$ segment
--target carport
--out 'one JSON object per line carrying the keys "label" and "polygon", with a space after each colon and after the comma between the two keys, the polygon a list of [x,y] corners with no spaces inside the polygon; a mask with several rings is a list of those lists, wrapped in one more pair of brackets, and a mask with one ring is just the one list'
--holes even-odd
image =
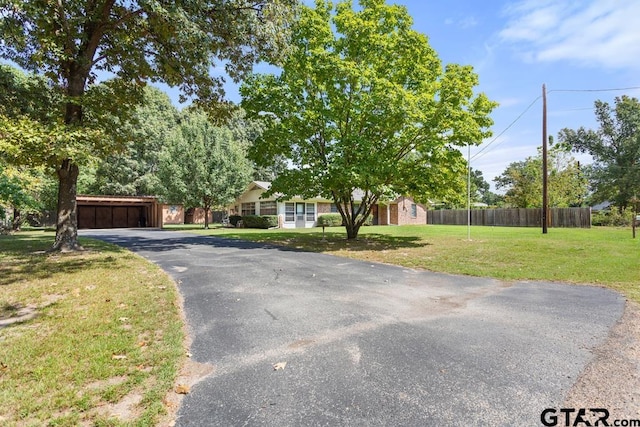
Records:
{"label": "carport", "polygon": [[76,197],[78,209],[78,227],[82,229],[111,228],[161,227],[161,213],[157,198],[152,196],[102,196],[80,195]]}

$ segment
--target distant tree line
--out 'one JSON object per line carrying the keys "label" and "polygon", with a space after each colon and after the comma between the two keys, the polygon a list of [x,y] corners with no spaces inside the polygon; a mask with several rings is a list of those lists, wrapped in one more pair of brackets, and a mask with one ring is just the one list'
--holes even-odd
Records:
{"label": "distant tree line", "polygon": [[[608,201],[615,209],[618,218],[626,211],[637,210],[640,193],[640,102],[635,98],[624,96],[615,99],[614,106],[602,101],[595,101],[595,113],[599,128],[595,130],[582,128],[575,130],[566,128],[560,131],[557,144],[551,140],[548,158],[548,167],[549,203],[551,207],[564,207],[593,205]],[[501,175],[495,178],[496,188],[505,190],[503,205],[513,207],[542,207],[542,155],[538,154],[523,161],[511,163]],[[582,165],[573,157],[571,153],[589,153],[593,159],[593,164]]]}

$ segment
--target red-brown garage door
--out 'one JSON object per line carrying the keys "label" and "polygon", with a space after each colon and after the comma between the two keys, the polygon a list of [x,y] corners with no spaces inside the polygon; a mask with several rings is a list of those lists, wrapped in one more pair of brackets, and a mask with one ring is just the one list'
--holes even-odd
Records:
{"label": "red-brown garage door", "polygon": [[147,208],[144,206],[88,206],[84,205],[78,207],[78,224],[79,228],[131,228],[140,226],[141,217],[149,215],[146,214]]}

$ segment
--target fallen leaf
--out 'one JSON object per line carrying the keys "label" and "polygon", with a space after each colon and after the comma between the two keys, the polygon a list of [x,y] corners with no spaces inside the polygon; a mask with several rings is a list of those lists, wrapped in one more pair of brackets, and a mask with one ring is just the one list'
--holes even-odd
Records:
{"label": "fallen leaf", "polygon": [[138,344],[139,347],[143,347],[147,346],[147,343],[144,341],[140,341]]}
{"label": "fallen leaf", "polygon": [[190,388],[188,385],[180,384],[176,386],[175,391],[178,394],[187,394],[190,392]]}
{"label": "fallen leaf", "polygon": [[125,355],[114,355],[116,354],[112,355],[112,359],[116,360],[120,360],[127,359],[127,356]]}
{"label": "fallen leaf", "polygon": [[273,365],[273,369],[277,371],[280,370],[284,370],[287,364],[287,362],[278,362]]}

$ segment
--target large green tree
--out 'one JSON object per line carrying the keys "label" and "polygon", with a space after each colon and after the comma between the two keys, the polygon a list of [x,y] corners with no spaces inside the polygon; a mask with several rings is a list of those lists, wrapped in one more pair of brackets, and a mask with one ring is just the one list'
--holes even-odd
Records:
{"label": "large green tree", "polygon": [[[562,144],[551,145],[548,154],[548,187],[549,207],[562,207],[579,206],[584,203],[588,190],[588,183],[578,161],[572,157],[566,146]],[[512,207],[529,208],[542,208],[542,188],[543,184],[542,175],[542,155],[538,154],[521,161],[511,163],[502,174],[494,179],[497,188],[506,190],[505,195],[505,202]]]}
{"label": "large green tree", "polygon": [[19,230],[27,217],[38,218],[49,206],[49,197],[48,192],[50,189],[51,179],[45,167],[30,168],[28,167],[17,167],[10,165],[2,165],[0,162],[0,205],[9,206],[13,211],[13,218],[12,225],[14,230]]}
{"label": "large green tree", "polygon": [[595,202],[612,201],[621,212],[629,206],[633,198],[640,196],[640,103],[638,99],[625,96],[615,98],[614,108],[604,101],[595,101],[595,115],[600,126],[598,130],[588,130],[582,127],[577,130],[563,129],[559,135],[561,141],[571,146],[575,151],[590,154],[594,161],[590,168],[590,179],[592,188],[594,192],[592,197]]}
{"label": "large green tree", "polygon": [[167,142],[171,134],[178,125],[180,120],[180,113],[172,104],[168,96],[157,88],[149,86],[145,88],[141,105],[136,108],[131,121],[122,125],[128,127],[127,134],[129,138],[123,151],[118,153],[110,154],[98,160],[95,168],[84,168],[87,172],[87,186],[84,190],[94,194],[127,195],[158,195],[162,187],[157,174],[160,153]]}
{"label": "large green tree", "polygon": [[[162,81],[180,88],[183,95],[194,97],[201,103],[219,102],[223,96],[223,78],[212,75],[211,68],[223,66],[231,78],[240,79],[257,60],[274,60],[286,43],[287,29],[296,0],[204,0],[200,1],[126,0],[100,0],[26,1],[0,0],[0,57],[13,61],[25,69],[45,74],[64,96],[64,107],[59,113],[57,128],[43,130],[31,123],[5,121],[2,135],[20,150],[34,149],[38,152],[48,151],[48,158],[56,162],[59,182],[57,228],[54,249],[73,250],[78,248],[76,195],[80,161],[89,153],[99,155],[116,148],[102,145],[108,139],[82,129],[88,124],[87,107],[92,104],[100,106],[98,110],[129,111],[140,97],[140,88],[148,81]],[[99,72],[115,74],[118,78],[109,87],[109,91],[97,91],[95,97],[87,96],[87,91],[98,77]],[[25,147],[25,139],[36,136],[37,147]]]}
{"label": "large green tree", "polygon": [[[278,158],[285,158],[292,168],[276,176],[270,191],[288,197],[296,196],[309,197],[322,196],[333,199],[344,221],[349,239],[355,238],[376,202],[400,194],[443,198],[455,189],[454,182],[464,176],[465,161],[457,146],[480,143],[489,133],[488,128],[492,123],[489,114],[496,104],[482,94],[473,94],[479,79],[471,67],[451,64],[444,67],[425,36],[412,29],[412,20],[405,7],[385,4],[384,0],[362,0],[356,9],[350,1],[337,2],[334,9],[330,2],[318,0],[314,8],[304,7],[293,29],[292,49],[279,75],[255,75],[241,87],[242,104],[250,116],[264,120],[266,129],[253,147],[251,156],[260,165],[268,165]],[[353,192],[361,189],[362,200],[357,204]]]}
{"label": "large green tree", "polygon": [[[60,113],[64,107],[63,94],[56,88],[51,86],[46,77],[23,71],[7,64],[0,64],[0,182],[0,200],[12,207],[14,215],[13,226],[18,229],[24,219],[24,214],[34,214],[38,211],[55,208],[55,204],[51,204],[50,189],[54,171],[56,148],[69,137],[59,122]],[[79,140],[91,134],[84,133]],[[93,111],[89,113],[92,117],[96,116]],[[101,132],[93,132],[97,136]],[[74,148],[71,143],[68,148]]]}
{"label": "large green tree", "polygon": [[160,156],[159,176],[165,187],[165,197],[173,203],[180,203],[188,207],[203,207],[205,214],[204,228],[208,228],[209,211],[213,208],[221,208],[232,202],[242,191],[249,181],[253,171],[252,166],[246,155],[249,143],[243,130],[249,127],[241,117],[243,112],[237,112],[228,125],[217,126],[213,124],[208,116],[195,110],[187,110],[184,114],[178,130],[168,142]]}

